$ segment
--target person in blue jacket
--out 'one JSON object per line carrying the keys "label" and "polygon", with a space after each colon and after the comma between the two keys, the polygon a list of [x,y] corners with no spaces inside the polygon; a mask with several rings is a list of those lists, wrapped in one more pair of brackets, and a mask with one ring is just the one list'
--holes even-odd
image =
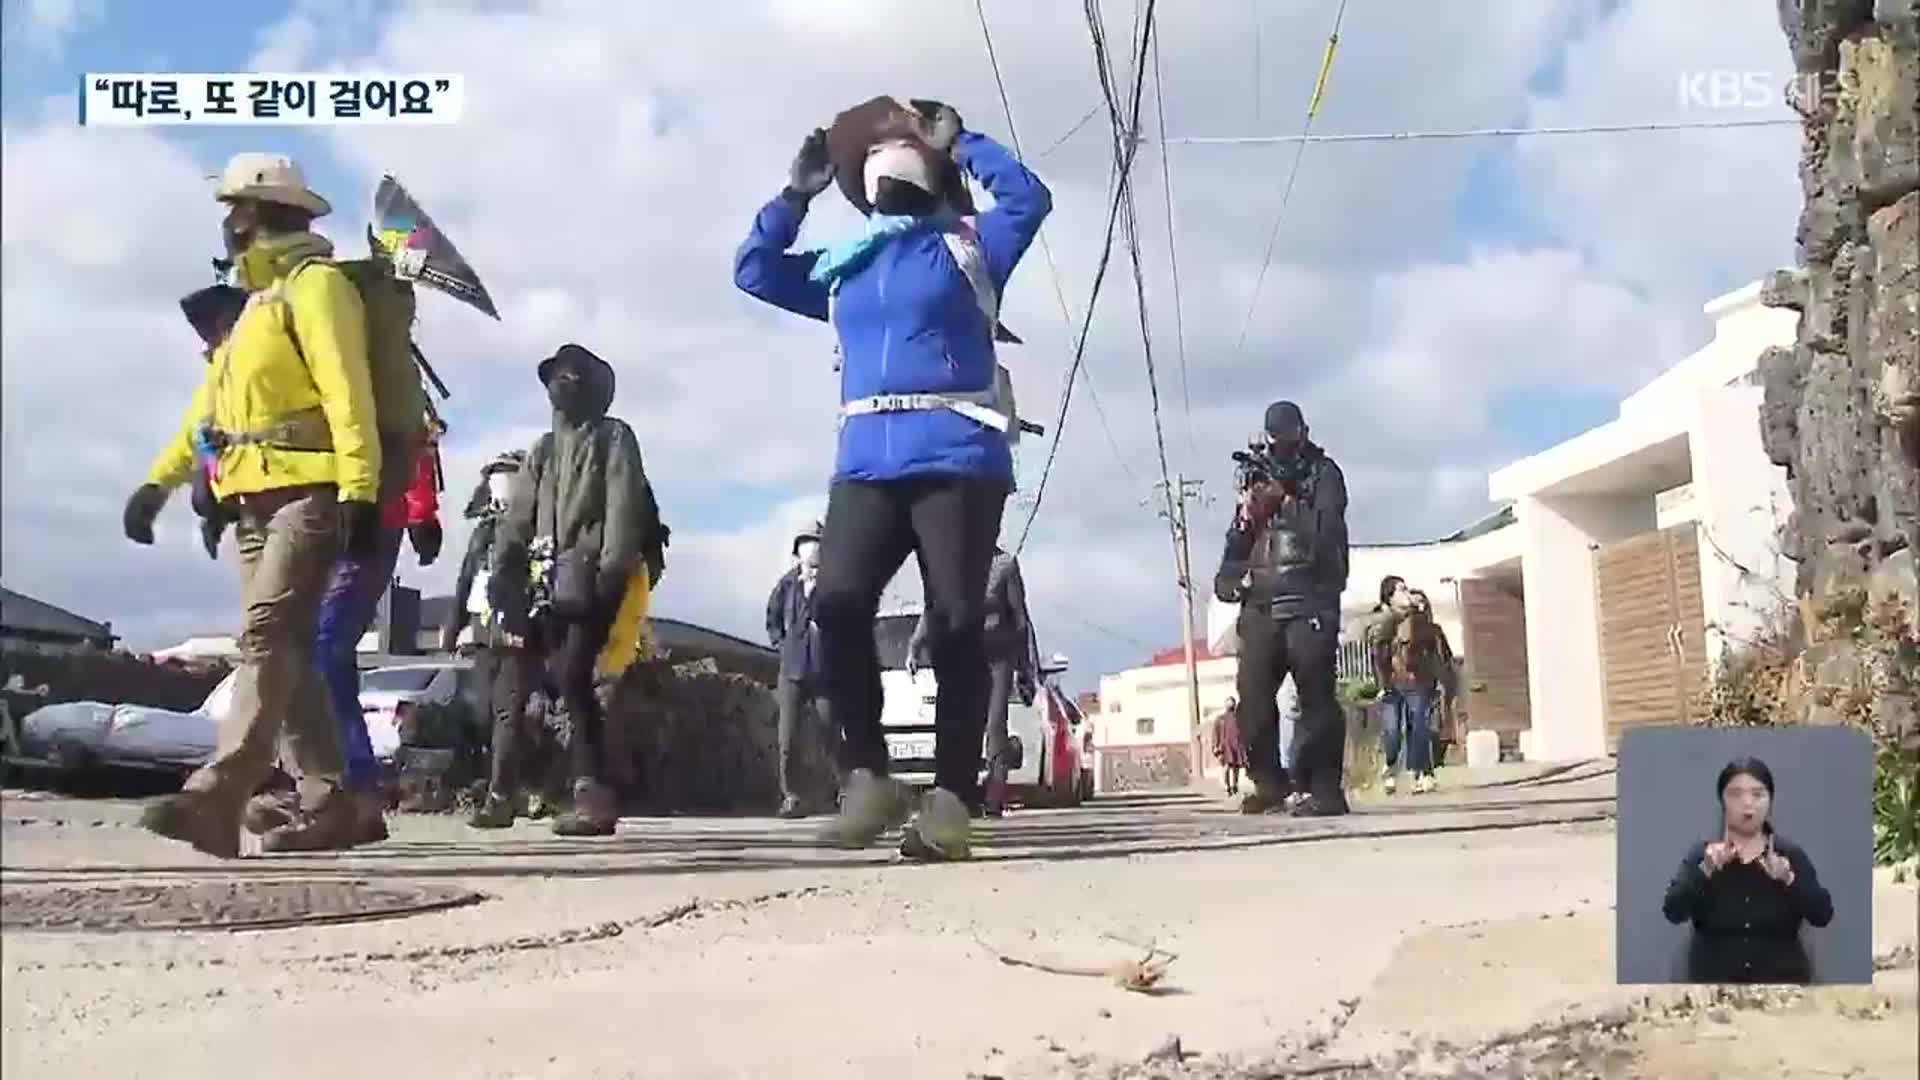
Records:
{"label": "person in blue jacket", "polygon": [[[1013,477],[1008,416],[1000,407],[994,339],[999,298],[1052,206],[1045,185],[993,139],[967,129],[951,106],[915,99],[916,132],[876,142],[863,163],[864,188],[873,209],[859,238],[829,251],[791,252],[810,202],[835,179],[825,131],[817,129],[803,142],[784,189],[760,210],[735,262],[735,285],[765,302],[835,326],[841,355],[841,421],[813,610],[821,635],[823,690],[842,731],[847,787],[840,812],[822,833],[823,843],[863,848],[904,822],[902,853],[922,859],[960,859],[969,856],[969,807],[978,784],[989,684],[984,625],[987,577]],[[880,596],[910,553],[921,567],[937,683],[935,787],[914,813],[906,787],[889,777],[874,623]],[[991,210],[965,221],[951,209],[940,178],[951,174],[950,160],[979,182],[995,201]]]}

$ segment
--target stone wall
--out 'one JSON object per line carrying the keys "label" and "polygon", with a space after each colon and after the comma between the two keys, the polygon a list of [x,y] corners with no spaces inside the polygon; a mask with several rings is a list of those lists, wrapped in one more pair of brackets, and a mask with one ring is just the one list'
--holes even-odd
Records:
{"label": "stone wall", "polygon": [[1187,744],[1103,748],[1096,752],[1100,773],[1098,791],[1109,794],[1139,791],[1181,790],[1187,788],[1194,779],[1190,748]]}
{"label": "stone wall", "polygon": [[154,662],[126,652],[83,651],[64,653],[48,653],[17,649],[0,650],[0,682],[19,688],[4,691],[10,710],[19,717],[43,705],[75,701],[96,701],[112,704],[133,704],[183,711],[196,710],[229,670],[225,664],[190,665]]}
{"label": "stone wall", "polygon": [[1911,749],[1920,738],[1914,695],[1915,548],[1920,548],[1920,257],[1920,0],[1778,0],[1781,20],[1797,70],[1795,105],[1805,121],[1800,173],[1806,200],[1797,231],[1800,268],[1768,281],[1767,303],[1801,312],[1797,342],[1764,356],[1763,439],[1770,459],[1788,469],[1797,508],[1782,538],[1783,551],[1797,561],[1802,652],[1783,719],[1788,722],[1869,722],[1885,744]]}

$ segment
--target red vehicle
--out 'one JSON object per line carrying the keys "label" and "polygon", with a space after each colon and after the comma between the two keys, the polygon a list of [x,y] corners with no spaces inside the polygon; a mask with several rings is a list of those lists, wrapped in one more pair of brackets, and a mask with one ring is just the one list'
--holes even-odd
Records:
{"label": "red vehicle", "polygon": [[1041,665],[1041,692],[1037,704],[1044,704],[1046,735],[1034,787],[1015,792],[1016,799],[1025,806],[1068,807],[1077,805],[1090,795],[1088,765],[1083,759],[1082,744],[1083,717],[1070,695],[1057,685],[1058,676],[1068,668],[1065,659],[1056,655]]}

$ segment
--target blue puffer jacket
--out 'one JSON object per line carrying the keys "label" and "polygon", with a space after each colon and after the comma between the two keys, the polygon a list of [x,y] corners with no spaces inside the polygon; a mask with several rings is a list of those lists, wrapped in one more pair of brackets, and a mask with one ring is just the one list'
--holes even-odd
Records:
{"label": "blue puffer jacket", "polygon": [[[885,394],[978,393],[993,388],[996,368],[992,329],[938,229],[927,227],[895,237],[866,264],[842,280],[832,311],[841,346],[841,403]],[[1007,435],[946,409],[851,416],[840,431],[834,480],[877,481],[944,475],[997,479],[1012,488],[1013,468]],[[1051,195],[1043,183],[993,139],[965,131],[952,149],[956,162],[987,190],[996,204],[974,222],[993,288],[1001,293],[1051,208]],[[825,322],[829,316],[829,288],[808,278],[819,252],[789,253],[805,214],[805,206],[778,196],[761,209],[735,259],[735,283],[743,291],[786,310]]]}

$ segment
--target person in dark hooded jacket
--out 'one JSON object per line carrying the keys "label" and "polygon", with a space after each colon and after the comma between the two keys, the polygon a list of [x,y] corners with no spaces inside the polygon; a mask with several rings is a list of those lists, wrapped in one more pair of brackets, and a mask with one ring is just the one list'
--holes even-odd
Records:
{"label": "person in dark hooded jacket", "polygon": [[[812,199],[833,183],[836,170],[822,129],[805,139],[782,192],[762,207],[736,257],[735,283],[743,292],[792,312],[835,325],[841,352],[841,429],[824,530],[815,612],[822,636],[825,692],[843,732],[848,784],[839,815],[822,834],[824,844],[864,848],[910,816],[910,792],[891,777],[883,730],[880,668],[873,628],[880,597],[909,554],[917,554],[933,630],[931,649],[939,688],[936,709],[936,784],[903,837],[902,852],[915,858],[958,859],[970,854],[968,797],[977,785],[989,687],[984,601],[994,546],[1014,479],[1009,436],[1013,421],[996,395],[998,364],[994,346],[999,298],[1052,206],[1046,186],[997,142],[965,127],[955,110],[936,101],[911,101],[911,127],[870,146],[861,177],[873,210],[861,237],[830,251],[790,252]],[[947,190],[954,164],[985,186],[994,208],[969,220],[957,216]]]}
{"label": "person in dark hooded jacket", "polygon": [[[1240,729],[1249,754],[1248,773],[1255,790],[1242,797],[1242,812],[1263,813],[1284,810],[1307,817],[1336,816],[1349,812],[1344,790],[1345,720],[1336,693],[1340,600],[1349,575],[1346,484],[1341,469],[1311,438],[1300,407],[1291,401],[1278,401],[1265,411],[1263,452],[1270,474],[1249,483],[1227,534],[1214,590],[1221,602],[1240,604],[1237,685]],[[1294,732],[1291,770],[1280,767],[1278,690],[1291,677],[1301,710]],[[1290,801],[1296,789],[1305,795]]]}
{"label": "person in dark hooded jacket", "polygon": [[489,594],[511,643],[523,643],[531,654],[546,657],[571,722],[570,754],[574,807],[554,820],[554,831],[562,835],[605,835],[613,833],[618,815],[612,790],[605,783],[603,715],[595,689],[596,666],[622,602],[638,573],[656,582],[663,568],[663,529],[635,434],[625,422],[607,415],[616,387],[613,368],[586,348],[569,342],[539,364],[538,373],[553,406],[553,430],[536,442],[516,479],[506,513],[500,518]]}

